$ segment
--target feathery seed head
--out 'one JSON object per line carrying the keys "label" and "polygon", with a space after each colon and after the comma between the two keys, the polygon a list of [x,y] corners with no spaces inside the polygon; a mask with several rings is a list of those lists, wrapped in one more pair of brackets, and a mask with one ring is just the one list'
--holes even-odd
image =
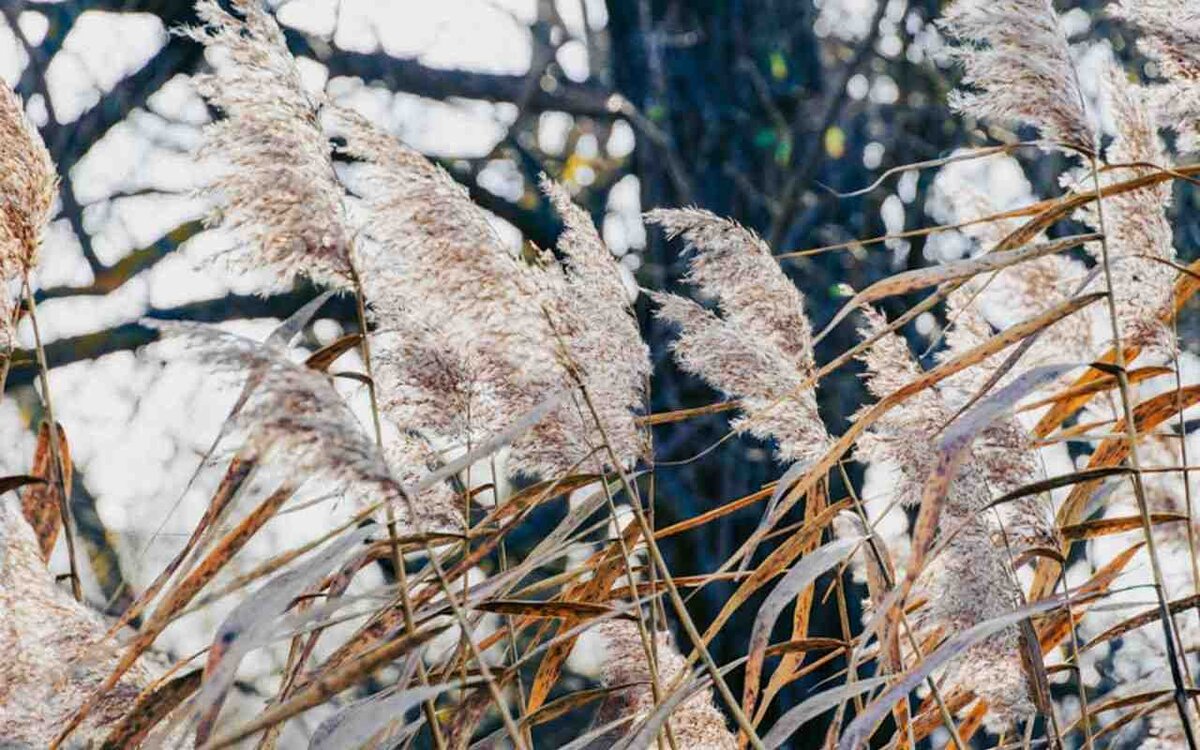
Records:
{"label": "feathery seed head", "polygon": [[[959,531],[932,564],[924,581],[931,605],[928,615],[933,621],[957,632],[1010,612],[1019,606],[1019,591],[1001,551],[993,543],[991,530],[985,523],[956,516],[946,526]],[[988,703],[987,723],[994,732],[1027,720],[1035,712],[1028,680],[1023,671],[1020,653],[1021,635],[1018,626],[1011,626],[975,645],[956,658],[946,670],[951,684],[970,690]]]}
{"label": "feathery seed head", "polygon": [[756,234],[732,222],[698,209],[658,210],[646,214],[649,221],[664,227],[670,236],[682,236],[692,252],[689,278],[703,294],[717,299],[719,315],[685,298],[667,294],[654,294],[658,317],[680,327],[680,337],[671,345],[681,368],[698,376],[728,396],[742,399],[742,416],[733,422],[733,429],[776,441],[776,455],[785,462],[815,458],[823,453],[830,439],[818,413],[814,387],[807,382],[814,372],[811,327],[804,312],[802,295],[780,268],[764,242]]}
{"label": "feathery seed head", "polygon": [[156,324],[168,338],[182,338],[187,355],[198,358],[215,371],[248,375],[249,396],[231,420],[248,448],[262,459],[286,466],[292,476],[307,479],[317,478],[335,482],[356,499],[366,502],[385,500],[397,505],[402,522],[419,531],[457,529],[459,514],[450,506],[416,506],[417,518],[409,518],[408,507],[403,501],[405,492],[388,467],[378,448],[364,433],[352,412],[325,374],[291,362],[281,354],[242,337],[202,324]]}
{"label": "feathery seed head", "polygon": [[569,380],[577,377],[587,390],[596,415],[582,403],[566,403],[515,445],[516,458],[547,469],[566,470],[602,442],[597,419],[619,460],[627,465],[644,456],[648,449],[643,432],[636,423],[635,415],[645,409],[645,386],[651,371],[648,349],[642,339],[619,268],[588,214],[572,200],[566,188],[543,175],[540,185],[565,223],[557,245],[565,260],[564,271],[552,259],[540,278],[539,298],[557,342]]}
{"label": "feathery seed head", "polygon": [[[478,443],[542,401],[548,393],[575,386],[577,377],[588,390],[603,430],[620,461],[628,464],[645,453],[644,439],[633,418],[644,402],[644,383],[649,374],[649,353],[642,341],[618,267],[586,213],[573,203],[564,188],[543,179],[543,187],[564,219],[565,229],[560,243],[565,269],[549,254],[543,258],[546,268],[523,265],[506,249],[484,213],[449,174],[348,110],[335,110],[339,130],[346,136],[346,153],[364,162],[363,191],[369,214],[368,231],[378,244],[362,254],[363,281],[382,334],[376,347],[389,415],[404,429],[428,430],[450,440]],[[512,444],[509,467],[524,474],[551,475],[573,466],[603,443],[591,412],[579,399],[562,405]],[[452,415],[435,416],[438,406]]]}
{"label": "feathery seed head", "polygon": [[213,220],[233,230],[241,245],[230,257],[233,266],[244,269],[270,268],[283,285],[299,274],[342,288],[351,287],[350,236],[344,213],[343,190],[334,172],[330,145],[319,123],[321,100],[306,93],[299,72],[276,20],[255,0],[235,0],[232,4],[238,15],[223,10],[215,0],[199,0],[196,12],[205,25],[183,31],[215,54],[214,73],[196,77],[196,88],[224,117],[206,127],[201,154],[212,157],[224,166],[205,190],[220,207]]}
{"label": "feathery seed head", "polygon": [[964,66],[963,82],[973,90],[953,92],[950,102],[953,108],[978,118],[1029,124],[1038,128],[1045,139],[1056,141],[1067,147],[1089,153],[1095,150],[1095,136],[1085,110],[1067,39],[1050,0],[956,0],[944,13],[939,25],[962,43],[952,53]]}
{"label": "feathery seed head", "polygon": [[[1171,202],[1171,183],[1164,182],[1137,190],[1115,194],[1104,199],[1105,222],[1115,305],[1122,335],[1135,345],[1162,348],[1169,345],[1168,332],[1159,317],[1171,305],[1176,271],[1163,261],[1174,261],[1173,231],[1165,213]],[[1133,86],[1117,66],[1111,65],[1106,78],[1107,91],[1117,131],[1107,153],[1107,161],[1113,168],[1099,175],[1102,185],[1133,179],[1153,173],[1156,165],[1162,167],[1169,163],[1145,89]],[[1099,227],[1098,214],[1093,206],[1081,213],[1082,220],[1094,227]],[[1092,286],[1103,290],[1103,279],[1097,279]]]}
{"label": "feathery seed head", "polygon": [[21,278],[35,266],[42,234],[50,219],[57,191],[57,177],[53,163],[37,130],[26,117],[21,101],[7,85],[0,81],[0,354],[13,347],[15,310],[5,282]]}
{"label": "feathery seed head", "polygon": [[[96,611],[74,599],[58,585],[42,558],[40,545],[13,495],[0,497],[0,646],[8,656],[0,664],[0,745],[7,747],[48,747],[66,721],[106,679],[117,661],[117,654],[100,645],[108,625]],[[106,692],[72,738],[83,745],[101,742],[133,705],[141,690],[152,681],[151,663],[141,658],[112,689]]]}
{"label": "feathery seed head", "polygon": [[[637,726],[637,722],[649,715],[656,705],[651,684],[652,676],[643,644],[636,623],[623,620],[605,620],[594,627],[603,638],[608,652],[602,664],[601,680],[606,687],[633,684],[627,688],[608,694],[599,709],[598,723],[602,725],[624,717],[634,717],[627,729]],[[729,731],[723,714],[713,703],[711,690],[705,690],[686,700],[671,713],[669,724],[679,747],[700,750],[733,750],[738,747],[735,735]],[[687,665],[668,632],[653,633],[659,684],[664,687],[672,685]]]}
{"label": "feathery seed head", "polygon": [[754,232],[737,223],[700,209],[682,209],[657,209],[646,213],[647,222],[663,227],[670,238],[682,237],[692,254],[688,279],[705,295],[717,299],[723,317],[747,332],[770,341],[800,368],[813,370],[811,325],[806,315],[803,294],[782,271],[766,243]]}
{"label": "feathery seed head", "polygon": [[6,279],[20,275],[35,266],[42,233],[50,218],[57,190],[57,178],[53,162],[37,130],[26,117],[21,101],[7,85],[0,84],[0,276]]}
{"label": "feathery seed head", "polygon": [[1120,0],[1110,7],[1110,13],[1135,25],[1142,34],[1137,43],[1143,54],[1157,62],[1160,74],[1166,81],[1150,86],[1147,91],[1149,100],[1163,124],[1176,130],[1179,136],[1178,146],[1181,151],[1195,151],[1200,149],[1200,9],[1187,0]]}

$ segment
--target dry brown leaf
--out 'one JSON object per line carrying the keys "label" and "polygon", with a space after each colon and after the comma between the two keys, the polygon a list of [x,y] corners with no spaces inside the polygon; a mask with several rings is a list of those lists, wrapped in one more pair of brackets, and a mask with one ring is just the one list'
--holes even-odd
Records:
{"label": "dry brown leaf", "polygon": [[110,732],[105,739],[100,750],[119,750],[138,746],[155,726],[168,716],[179,704],[196,691],[202,680],[202,670],[195,669],[139,696],[131,709]]}
{"label": "dry brown leaf", "polygon": [[[519,615],[529,618],[541,619],[545,618],[583,620],[613,613],[613,609],[604,605],[580,601],[529,601],[492,599],[470,605],[472,609],[513,616]],[[623,619],[637,619],[633,614],[623,613],[617,616]]]}
{"label": "dry brown leaf", "polygon": [[[1064,539],[1069,542],[1081,541],[1143,528],[1140,516],[1127,516],[1094,520],[1062,527],[1060,531]],[[1187,515],[1172,513],[1155,513],[1150,515],[1150,520],[1152,525],[1175,522],[1187,522]]]}
{"label": "dry brown leaf", "polygon": [[883,279],[856,294],[839,310],[825,327],[813,340],[820,341],[852,312],[865,305],[888,297],[912,293],[918,290],[964,280],[980,274],[1002,270],[1019,263],[1053,254],[1100,239],[1101,235],[1094,233],[1061,238],[1013,250],[994,251],[972,258],[944,263],[894,274]]}
{"label": "dry brown leaf", "polygon": [[360,345],[363,337],[358,333],[350,333],[339,338],[310,355],[305,362],[305,366],[311,369],[324,372],[343,354]]}
{"label": "dry brown leaf", "polygon": [[58,449],[63,469],[63,486],[67,499],[60,498],[58,484],[55,480],[53,468],[53,453],[50,449],[50,433],[48,421],[43,420],[39,426],[36,446],[30,475],[43,479],[43,483],[30,483],[22,493],[22,512],[38,539],[44,560],[49,560],[62,527],[63,507],[71,495],[73,479],[73,467],[67,436],[61,424],[57,424]]}

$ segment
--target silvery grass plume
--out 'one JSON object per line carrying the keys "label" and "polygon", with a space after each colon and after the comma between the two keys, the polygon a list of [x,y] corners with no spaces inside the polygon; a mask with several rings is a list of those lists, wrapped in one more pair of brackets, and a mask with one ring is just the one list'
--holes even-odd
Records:
{"label": "silvery grass plume", "polygon": [[578,401],[560,408],[553,418],[535,427],[517,447],[519,456],[533,466],[548,466],[563,472],[607,439],[619,461],[625,466],[645,455],[648,447],[634,416],[645,408],[645,386],[651,371],[649,353],[630,305],[631,298],[615,260],[587,213],[574,203],[566,188],[543,175],[542,188],[564,221],[564,230],[557,244],[566,266],[559,266],[549,254],[543,259],[542,305],[559,346],[560,364],[587,389],[590,405]]}
{"label": "silvery grass plume", "polygon": [[35,266],[42,234],[50,219],[57,190],[57,178],[53,162],[37,130],[26,117],[21,101],[6,84],[0,83],[0,353],[7,352],[13,345],[15,311],[7,287],[9,282],[21,278]]}
{"label": "silvery grass plume", "polygon": [[680,327],[680,336],[671,346],[681,368],[701,377],[728,396],[741,399],[742,414],[732,423],[735,430],[776,442],[776,455],[785,462],[818,458],[827,447],[830,439],[817,411],[814,385],[807,383],[814,373],[811,326],[805,314],[803,296],[781,270],[764,241],[749,229],[699,209],[659,210],[648,212],[646,219],[665,228],[669,236],[682,236],[693,254],[688,279],[703,295],[716,298],[719,309],[715,312],[680,296],[660,293],[652,296],[659,305],[658,316]]}
{"label": "silvery grass plume", "polygon": [[[992,484],[1017,484],[1031,480],[1031,467],[1022,454],[1006,455],[1004,448],[981,451],[977,445],[951,482],[940,522],[940,534],[951,541],[918,578],[918,589],[926,593],[929,603],[919,621],[955,634],[1019,606],[1019,593],[1008,562],[1005,542],[997,536],[1005,532],[1012,547],[1029,547],[1044,543],[1052,522],[1034,500],[1011,511],[1001,531],[986,509],[993,497]],[[928,388],[881,416],[859,440],[856,457],[865,463],[879,462],[899,472],[892,497],[909,507],[921,502],[924,484],[934,469],[936,438],[955,409],[936,388]],[[971,690],[989,704],[989,723],[1007,726],[1034,713],[1019,653],[1019,630],[1013,626],[967,651],[948,671],[954,684]],[[913,358],[902,336],[887,333],[864,353],[868,390],[879,399],[920,377],[922,370]],[[1009,439],[1017,427],[1002,422],[985,430],[979,444]],[[866,309],[867,326],[860,333],[865,339],[884,330],[887,323],[882,314]]]}
{"label": "silvery grass plume", "polygon": [[293,363],[280,352],[243,337],[201,324],[157,324],[168,339],[181,339],[186,354],[218,372],[247,376],[246,399],[230,418],[235,435],[244,441],[244,449],[261,460],[285,468],[289,475],[300,480],[328,480],[338,485],[346,495],[361,503],[385,501],[395,504],[401,521],[410,533],[458,529],[460,514],[447,495],[431,492],[413,500],[412,513],[404,498],[405,491],[326,374]]}
{"label": "silvery grass plume", "polygon": [[1068,41],[1050,0],[956,0],[944,13],[939,26],[962,43],[952,52],[964,67],[963,82],[973,90],[953,92],[950,101],[952,107],[977,118],[1032,125],[1038,128],[1044,138],[1087,153],[1095,151],[1095,137],[1084,108],[1084,102],[1073,66]]}
{"label": "silvery grass plume", "polygon": [[1142,34],[1137,43],[1139,50],[1157,63],[1160,76],[1166,80],[1148,87],[1148,97],[1162,123],[1174,129],[1179,136],[1178,145],[1180,151],[1200,151],[1200,7],[1188,0],[1120,0],[1109,7],[1112,14],[1133,24]]}
{"label": "silvery grass plume", "polygon": [[[971,351],[1010,325],[1035,317],[1074,297],[1087,277],[1085,266],[1066,255],[1052,255],[1013,265],[986,279],[975,278],[950,295],[946,311],[951,322],[945,335],[945,349],[936,356],[943,362]],[[1007,415],[986,426],[973,446],[972,455],[980,467],[990,495],[994,498],[1045,478],[1045,465],[1027,425],[1018,415]],[[1096,331],[1106,327],[1095,307],[1083,309],[1040,332],[1008,372],[988,392],[993,392],[1031,369],[1067,361],[1086,362],[1100,356]],[[1060,543],[1052,505],[1040,494],[1005,503],[991,513],[1002,525],[1007,545],[1016,555],[1035,547],[1057,547]],[[994,375],[1027,340],[994,355],[944,382],[938,389],[952,416],[982,393]],[[993,314],[996,323],[990,322],[985,306]]]}
{"label": "silvery grass plume", "polygon": [[[623,620],[606,620],[594,627],[603,640],[607,651],[601,667],[601,682],[607,687],[630,686],[608,694],[598,710],[596,723],[602,725],[627,717],[632,720],[623,726],[622,731],[635,730],[641,720],[647,717],[656,705],[651,687],[652,677],[636,623]],[[678,747],[696,750],[735,750],[738,746],[735,735],[729,731],[723,714],[713,703],[711,690],[706,690],[686,700],[671,713],[669,724]],[[660,685],[672,685],[688,664],[677,648],[668,631],[654,633],[657,662],[657,674]]]}
{"label": "silvery grass plume", "polygon": [[[39,544],[13,496],[0,497],[0,648],[6,656],[0,663],[0,747],[47,747],[64,723],[108,676],[116,662],[116,655],[105,649],[99,650],[106,655],[98,659],[93,647],[103,640],[108,625],[98,613],[77,601],[56,584],[41,555]],[[106,693],[73,737],[85,744],[102,741],[133,704],[140,691],[151,682],[153,667],[145,658],[136,663],[114,688]]]}
{"label": "silvery grass plume", "polygon": [[[567,224],[559,246],[566,260],[565,269],[548,253],[540,258],[542,267],[520,263],[504,246],[485,214],[449,174],[352,112],[339,109],[337,120],[346,140],[345,152],[366,164],[362,190],[369,214],[368,231],[376,244],[363,252],[363,280],[379,331],[376,336],[377,366],[387,415],[402,428],[422,430],[459,443],[478,443],[544,399],[547,393],[580,382],[588,389],[604,430],[619,460],[626,465],[642,455],[645,449],[634,419],[644,400],[643,383],[649,371],[648,354],[629,309],[629,299],[612,256],[586,214],[573,204],[564,189],[547,181],[543,185]],[[509,466],[520,473],[550,475],[574,466],[602,443],[590,411],[578,399],[561,407],[513,444]]]}
{"label": "silvery grass plume", "polygon": [[[900,472],[891,496],[909,508],[921,502],[923,489],[937,458],[929,449],[973,392],[938,386],[923,391],[881,416],[858,441],[858,457],[867,463],[878,462]],[[992,499],[1044,477],[1041,464],[1027,431],[1016,417],[1003,417],[986,426],[972,447],[969,461],[959,475],[962,482],[982,486],[951,494],[969,498],[988,497],[970,513],[978,513]],[[888,333],[871,346],[861,357],[867,369],[866,382],[869,393],[882,399],[923,374],[902,336]],[[1003,524],[1008,547],[1018,553],[1031,547],[1057,544],[1051,509],[1037,497],[1026,497],[1006,504],[995,511]],[[887,320],[875,310],[864,310],[867,324],[859,333],[865,339],[886,329]],[[977,343],[991,335],[990,329],[959,335],[958,341]],[[977,322],[972,316],[961,316],[955,327],[961,327],[962,321]]]}
{"label": "silvery grass plume", "polygon": [[363,283],[377,329],[372,346],[385,414],[402,429],[426,431],[439,438],[461,444],[478,444],[534,404],[528,374],[555,368],[550,333],[539,310],[532,303],[532,279],[508,251],[482,211],[448,173],[353,112],[339,109],[335,112],[338,130],[345,138],[345,152],[362,163],[360,186],[367,212],[366,233],[373,242],[362,251]]}
{"label": "silvery grass plume", "polygon": [[270,269],[282,285],[298,274],[344,289],[352,285],[351,238],[344,219],[343,190],[336,177],[331,160],[331,147],[319,123],[321,102],[304,91],[296,62],[287,49],[282,30],[257,0],[232,0],[237,16],[222,9],[215,0],[200,0],[195,7],[204,25],[182,32],[204,45],[214,58],[214,73],[195,78],[199,93],[224,116],[205,128],[201,152],[223,166],[206,190],[220,209],[213,221],[231,229],[241,245],[228,256],[233,266],[243,270]]}

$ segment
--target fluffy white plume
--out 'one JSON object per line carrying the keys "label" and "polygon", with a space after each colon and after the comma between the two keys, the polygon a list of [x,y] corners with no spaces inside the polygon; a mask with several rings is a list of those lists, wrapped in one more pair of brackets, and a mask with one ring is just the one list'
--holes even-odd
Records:
{"label": "fluffy white plume", "polygon": [[1066,37],[1050,0],[956,0],[944,13],[939,24],[962,44],[953,51],[964,68],[964,81],[972,90],[955,92],[951,99],[952,107],[976,117],[1037,126],[1044,138],[1060,142],[1066,146],[1090,152],[1095,148],[1095,137],[1088,120]]}
{"label": "fluffy white plume", "polygon": [[[597,720],[601,725],[626,717],[633,717],[626,730],[634,727],[654,709],[655,701],[650,682],[652,678],[643,644],[636,623],[620,620],[606,620],[594,628],[603,638],[607,654],[602,664],[601,681],[607,687],[630,686],[607,695],[599,710]],[[735,735],[729,731],[723,713],[713,705],[711,690],[706,690],[686,700],[672,712],[669,723],[678,747],[699,750],[733,750],[738,747]],[[660,686],[671,686],[687,665],[668,632],[654,633],[657,673]]]}
{"label": "fluffy white plume", "polygon": [[192,324],[159,325],[169,338],[182,338],[186,352],[216,371],[246,376],[248,396],[231,420],[245,447],[263,461],[278,461],[292,476],[333,481],[348,495],[361,502],[389,501],[397,508],[402,523],[414,532],[454,530],[460,526],[460,514],[444,494],[435,492],[413,499],[414,518],[404,500],[405,491],[373,441],[365,433],[327,375],[291,362],[278,352],[251,340],[207,326]]}
{"label": "fluffy white plume", "polygon": [[287,49],[283,34],[274,18],[263,9],[259,0],[233,0],[236,16],[222,9],[215,0],[200,0],[196,12],[205,25],[185,31],[213,53],[215,73],[196,77],[197,89],[224,117],[205,128],[202,154],[223,166],[206,191],[220,208],[213,220],[232,230],[240,243],[227,257],[237,269],[271,269],[282,286],[300,274],[333,286],[351,287],[350,234],[344,218],[343,191],[332,166],[331,147],[319,123],[321,100],[305,92],[296,62]]}
{"label": "fluffy white plume", "polygon": [[1157,62],[1160,74],[1165,80],[1150,87],[1148,91],[1150,101],[1163,125],[1176,129],[1180,151],[1195,151],[1200,149],[1200,8],[1188,0],[1120,0],[1110,7],[1113,14],[1135,25],[1142,34],[1137,43],[1141,52]]}
{"label": "fluffy white plume", "polygon": [[[13,496],[0,497],[0,645],[6,656],[0,663],[0,747],[47,747],[70,717],[109,675],[117,656],[97,648],[109,627],[100,615],[59,587],[43,561],[38,542]],[[79,742],[101,742],[133,704],[140,691],[150,683],[152,665],[141,659],[101,700],[72,738]]]}
{"label": "fluffy white plume", "polygon": [[[567,227],[559,243],[566,267],[546,253],[535,264],[522,264],[503,245],[484,213],[450,175],[351,112],[340,111],[338,120],[347,140],[346,152],[366,163],[363,188],[370,214],[369,231],[379,245],[363,254],[363,280],[382,335],[377,337],[380,376],[390,417],[404,428],[426,430],[457,443],[476,443],[501,429],[555,391],[583,384],[618,460],[627,465],[643,455],[646,447],[634,416],[642,409],[649,362],[617,265],[587,215],[572,202],[565,189],[547,180],[542,184]],[[512,446],[510,468],[528,474],[551,475],[565,471],[596,451],[603,442],[595,417],[580,397],[565,403]]]}
{"label": "fluffy white plume", "polygon": [[689,278],[703,295],[717,299],[719,315],[683,297],[657,293],[658,316],[679,326],[681,335],[672,347],[680,367],[701,377],[728,396],[741,399],[743,414],[733,423],[734,429],[775,441],[777,456],[787,462],[821,456],[830,439],[818,413],[814,386],[808,382],[814,372],[811,327],[804,312],[803,297],[774,260],[767,246],[756,234],[735,223],[698,209],[652,210],[646,219],[664,227],[671,236],[683,236],[692,254]]}

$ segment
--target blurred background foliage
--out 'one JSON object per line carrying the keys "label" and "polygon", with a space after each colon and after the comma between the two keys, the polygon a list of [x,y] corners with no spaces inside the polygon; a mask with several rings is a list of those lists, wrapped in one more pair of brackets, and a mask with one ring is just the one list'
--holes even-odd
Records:
{"label": "blurred background foliage", "polygon": [[[365,34],[361,2],[296,0],[275,4],[293,50],[328,91],[378,99],[392,129],[442,162],[519,240],[552,247],[560,225],[535,184],[541,170],[569,184],[641,287],[687,291],[679,245],[640,225],[638,212],[651,207],[697,205],[755,228],[780,253],[843,243],[846,247],[783,262],[807,298],[815,328],[829,320],[848,293],[890,274],[937,261],[936,249],[921,236],[871,243],[851,242],[933,225],[929,203],[935,170],[906,173],[854,198],[835,195],[867,186],[888,168],[949,155],[956,149],[1030,137],[954,117],[945,102],[957,75],[939,55],[938,0],[533,0],[520,2],[393,0],[373,4],[396,29],[432,25],[451,39],[434,49],[389,45],[381,28]],[[180,80],[206,66],[202,48],[170,30],[196,21],[190,3],[182,0],[1,0],[0,59],[39,125],[62,175],[61,214],[48,250],[57,263],[39,292],[51,327],[48,354],[53,367],[101,366],[107,356],[135,350],[154,338],[140,317],[218,322],[286,316],[313,295],[309,288],[262,293],[233,284],[206,286],[155,273],[202,231],[201,215],[187,199],[190,144],[207,114],[178,93]],[[715,414],[654,428],[656,524],[666,526],[757,490],[780,474],[768,447],[747,439],[726,440],[727,416]],[[87,467],[75,480],[75,509],[100,593],[119,610],[132,561],[113,549],[121,530],[105,527],[106,483],[89,481]],[[714,571],[757,524],[760,507],[753,507],[669,540],[663,550],[679,576]],[[643,295],[638,308],[655,363],[651,402],[654,413],[710,404],[718,395],[674,367],[667,345],[672,333],[651,317]],[[822,383],[819,403],[832,433],[840,432],[865,398],[855,366],[847,366]],[[1137,70],[1128,31],[1105,17],[1101,2],[1086,0],[1066,13],[1074,31],[1107,43]],[[1018,153],[1034,197],[1056,195],[1062,156],[1029,148]],[[1182,185],[1175,196],[1177,247],[1191,261],[1200,229],[1194,187]],[[712,653],[722,664],[743,654],[753,603],[716,638]],[[702,630],[727,598],[734,584],[712,584],[689,601]],[[944,320],[940,311],[917,320],[906,332],[916,352],[930,349]],[[843,324],[820,343],[818,362],[827,361],[854,344],[853,324]],[[154,214],[158,222],[114,240],[109,218],[127,214]],[[85,316],[80,305],[119,295],[140,287],[139,302]],[[26,406],[35,369],[17,366],[6,386]],[[838,612],[830,599],[814,619],[818,633],[840,635]],[[455,39],[489,38],[498,23],[506,28],[504,40],[474,51]],[[792,704],[827,671],[786,689],[775,706]],[[464,134],[455,112],[489,121],[483,135]],[[354,313],[347,299],[326,307],[325,314],[348,324]],[[178,195],[188,208],[165,211],[149,198]],[[918,300],[893,297],[884,306],[892,318]],[[95,180],[96,173],[136,174],[152,179]],[[127,146],[131,131],[152,141],[154,148]]]}

